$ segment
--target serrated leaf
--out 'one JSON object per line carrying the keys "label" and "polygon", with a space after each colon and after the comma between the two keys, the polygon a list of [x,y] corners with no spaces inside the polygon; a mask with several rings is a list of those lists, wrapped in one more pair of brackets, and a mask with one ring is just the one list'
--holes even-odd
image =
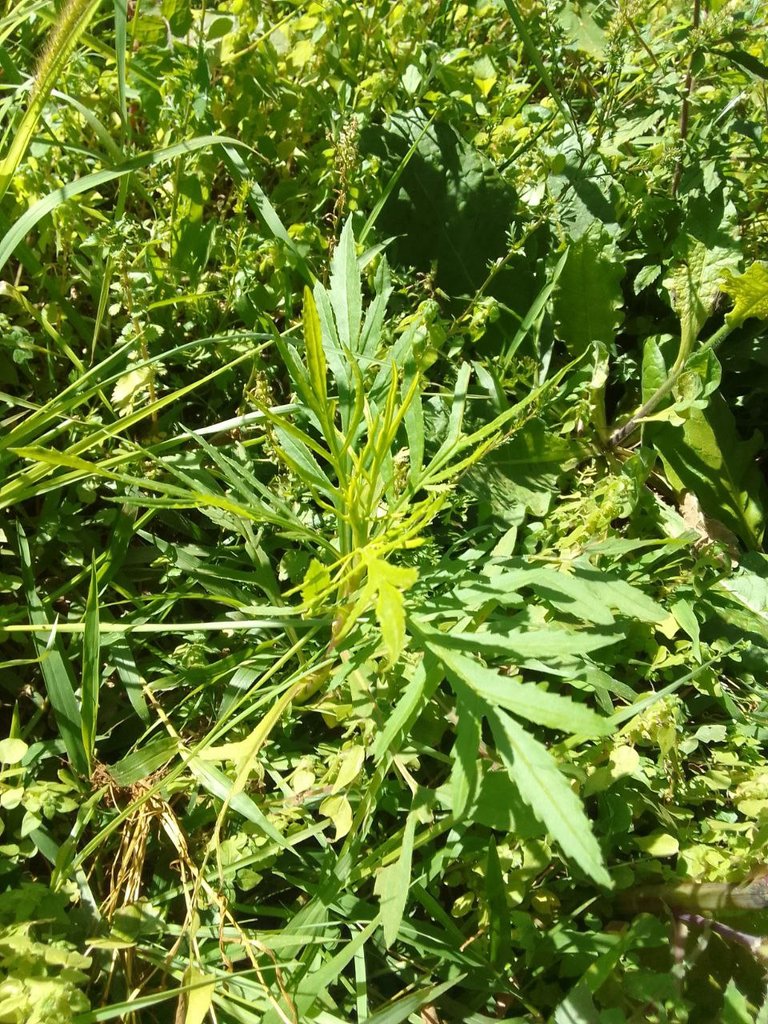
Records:
{"label": "serrated leaf", "polygon": [[[495,571],[488,581],[456,592],[463,602],[471,601],[470,607],[478,606],[495,596],[502,604],[516,603],[517,591],[529,587],[543,600],[570,615],[582,618],[587,622],[609,625],[614,622],[614,610],[628,617],[651,623],[663,621],[667,615],[666,610],[641,590],[613,574],[580,565],[568,572],[545,566],[530,566],[524,563],[520,568]],[[531,634],[516,634],[525,637]]]}
{"label": "serrated leaf", "polygon": [[611,888],[612,882],[605,868],[601,851],[581,802],[559,769],[555,760],[543,745],[536,740],[501,709],[490,714],[489,720],[497,750],[522,797],[545,826],[566,855],[574,860],[584,872],[599,884]]}
{"label": "serrated leaf", "polygon": [[552,625],[539,629],[511,630],[507,634],[485,630],[481,632],[455,632],[445,636],[445,646],[455,649],[503,655],[513,659],[521,665],[534,658],[572,657],[585,654],[620,642],[624,637],[619,633],[599,633],[594,630],[572,630]]}
{"label": "serrated leaf", "polygon": [[486,707],[503,707],[528,720],[547,727],[567,732],[588,735],[600,735],[608,730],[607,722],[590,709],[564,696],[546,691],[531,683],[525,683],[512,679],[482,665],[476,660],[429,639],[426,646],[442,663],[451,679],[467,686],[473,694],[484,702],[483,713]]}
{"label": "serrated leaf", "polygon": [[721,285],[722,290],[734,300],[734,307],[726,317],[728,324],[736,328],[749,318],[768,319],[768,262],[754,262],[742,275],[735,275],[729,271],[723,274]]}
{"label": "serrated leaf", "polygon": [[569,255],[554,294],[554,313],[558,335],[564,342],[573,356],[578,356],[589,350],[595,341],[603,343],[611,352],[614,348],[616,330],[622,319],[621,309],[623,300],[620,283],[625,270],[619,259],[615,246],[609,242],[603,229],[592,228],[571,244]]}

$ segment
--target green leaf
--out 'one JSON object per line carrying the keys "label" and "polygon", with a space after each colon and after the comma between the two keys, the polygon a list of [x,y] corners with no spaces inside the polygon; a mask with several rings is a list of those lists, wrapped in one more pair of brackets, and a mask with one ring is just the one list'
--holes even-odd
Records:
{"label": "green leaf", "polygon": [[451,679],[465,685],[488,706],[495,708],[503,707],[528,720],[540,725],[570,733],[589,735],[600,735],[608,730],[607,722],[590,709],[564,696],[546,691],[531,683],[520,682],[485,667],[475,660],[447,647],[432,639],[427,639],[427,647],[442,663]]}
{"label": "green leaf", "polygon": [[63,76],[64,70],[72,52],[97,10],[100,0],[72,0],[61,9],[48,38],[34,77],[27,108],[12,136],[8,152],[0,162],[0,201],[5,194],[32,140],[51,93]]}
{"label": "green leaf", "polygon": [[721,289],[721,279],[724,273],[737,268],[740,258],[740,253],[734,227],[735,211],[731,203],[725,201],[721,195],[715,195],[709,200],[692,203],[684,231],[675,244],[676,261],[663,283],[670,295],[672,307],[680,319],[681,329],[681,351],[690,352],[704,325],[711,314],[717,297]]}
{"label": "green leaf", "polygon": [[411,867],[416,821],[416,813],[410,812],[406,820],[400,853],[396,862],[380,869],[375,880],[374,892],[380,899],[380,916],[383,929],[385,946],[389,949],[396,940],[402,921],[407,901],[411,880]]}
{"label": "green leaf", "polygon": [[[755,553],[746,556],[738,570],[731,575],[720,580],[717,584],[717,589],[725,590],[734,600],[738,602],[755,621],[755,632],[759,633],[768,628],[768,556]],[[756,571],[751,568],[753,564]]]}
{"label": "green leaf", "polygon": [[713,47],[711,52],[723,57],[728,60],[759,78],[768,81],[768,66],[760,60],[753,54],[740,48],[731,48],[727,50],[717,49]]}
{"label": "green leaf", "polygon": [[[376,156],[385,175],[398,181],[378,215],[378,226],[384,237],[394,237],[387,254],[394,264],[427,272],[436,266],[436,284],[450,295],[473,295],[487,277],[489,263],[507,254],[506,233],[512,221],[515,202],[515,191],[495,170],[490,161],[471,145],[463,141],[450,125],[444,122],[431,124],[420,110],[392,114],[386,127],[372,126],[360,133],[360,149],[367,157]],[[521,266],[521,276],[526,276],[527,268]]]}
{"label": "green leaf", "polygon": [[257,826],[267,837],[271,839],[281,848],[285,848],[289,845],[280,833],[256,804],[252,798],[242,791],[234,791],[236,783],[213,765],[205,763],[198,755],[187,758],[187,765],[203,787],[212,795],[225,802],[227,806]]}
{"label": "green leaf", "polygon": [[541,418],[532,418],[511,437],[487,454],[480,463],[472,467],[463,485],[482,502],[488,504],[492,513],[504,518],[522,506],[536,515],[544,515],[548,510],[557,488],[558,480],[570,461],[575,459],[584,451],[577,442],[556,435]]}
{"label": "green leaf", "polygon": [[577,9],[572,3],[568,2],[558,16],[557,21],[566,34],[565,48],[578,51],[598,60],[604,59],[607,40],[606,35],[593,18],[588,5],[580,4]]}
{"label": "green leaf", "polygon": [[332,259],[329,295],[337,328],[339,340],[343,349],[355,354],[359,351],[362,311],[362,293],[351,218],[345,224]]}
{"label": "green leaf", "polygon": [[150,741],[140,748],[127,755],[109,767],[110,774],[118,786],[127,788],[148,777],[158,770],[164,767],[178,752],[178,744],[172,737],[166,736]]}
{"label": "green leaf", "polygon": [[586,874],[599,884],[611,888],[612,882],[604,866],[601,850],[593,834],[582,804],[561,772],[552,754],[504,712],[498,709],[488,717],[497,749],[512,779],[518,787],[523,798],[560,846],[566,856],[572,858]]}
{"label": "green leaf", "polygon": [[599,226],[592,228],[571,244],[566,264],[561,273],[554,294],[553,310],[558,335],[565,343],[572,356],[578,356],[589,350],[595,342],[602,342],[610,351],[614,351],[616,330],[622,319],[621,311],[623,300],[620,282],[624,275],[624,268],[614,244],[610,242],[603,228]]}
{"label": "green leaf", "polygon": [[365,1024],[399,1024],[410,1019],[423,1007],[432,1006],[443,993],[460,983],[465,975],[458,975],[441,984],[419,989],[389,1003],[367,1018]]}
{"label": "green leaf", "polygon": [[643,348],[643,355],[641,377],[643,402],[651,397],[665,382],[669,372],[659,344],[660,339],[656,336],[651,336],[644,341]]}
{"label": "green leaf", "polygon": [[[83,732],[80,709],[75,694],[75,682],[70,660],[65,656],[60,637],[55,637],[46,641],[36,631],[33,641],[39,659],[45,685],[59,732],[73,768],[82,775],[88,775],[89,761],[83,742]],[[23,583],[31,625],[49,625],[49,620],[35,587],[29,545],[21,526],[18,526],[18,539]],[[55,627],[51,626],[52,634]]]}
{"label": "green leaf", "polygon": [[520,603],[518,591],[529,587],[545,602],[572,616],[581,618],[587,622],[609,625],[615,623],[614,611],[629,618],[651,623],[661,622],[668,616],[666,609],[615,573],[595,570],[589,565],[575,564],[571,571],[563,571],[546,566],[529,565],[524,563],[519,568],[501,569],[495,566],[488,570],[488,580],[481,579],[476,584],[458,588],[456,592],[457,598],[470,607],[479,607],[494,597],[503,605]]}
{"label": "green leaf", "polygon": [[[522,798],[518,789],[506,771],[492,770],[483,770],[477,792],[463,813],[463,820],[481,825],[496,830],[513,834],[520,840],[541,836],[545,833],[542,825],[529,806]],[[453,795],[450,782],[438,790],[440,802],[453,811]],[[474,757],[477,761],[477,750]]]}
{"label": "green leaf", "polygon": [[489,918],[488,924],[489,946],[489,956],[491,964],[497,969],[502,969],[510,957],[511,933],[505,883],[495,841],[492,837],[489,843],[485,875],[485,884]]}
{"label": "green leaf", "polygon": [[60,205],[76,196],[95,189],[111,181],[119,179],[144,167],[160,165],[199,150],[215,146],[243,147],[243,142],[224,136],[200,136],[165,148],[146,152],[126,162],[117,168],[94,172],[72,181],[50,193],[35,203],[14,223],[0,242],[0,270],[5,265],[17,246],[40,220]]}
{"label": "green leaf", "polygon": [[729,271],[722,275],[721,289],[734,300],[734,307],[726,317],[728,324],[734,327],[740,326],[744,321],[752,317],[764,320],[768,319],[768,262],[754,262],[742,275],[735,275]]}
{"label": "green leaf", "polygon": [[554,626],[539,629],[511,630],[507,635],[489,630],[473,632],[454,632],[445,636],[442,641],[445,647],[506,656],[523,665],[532,659],[539,658],[572,657],[585,654],[620,642],[624,638],[618,631],[611,634],[584,629],[580,631]]}
{"label": "green leaf", "polygon": [[91,567],[89,590],[86,604],[83,641],[83,659],[81,689],[81,723],[83,742],[89,765],[92,765],[96,739],[100,689],[100,643],[98,583],[94,558]]}
{"label": "green leaf", "polygon": [[303,316],[307,364],[310,382],[314,396],[319,404],[321,412],[327,403],[327,374],[320,322],[313,295],[309,288],[305,286],[304,291],[304,297]]}
{"label": "green leaf", "polygon": [[762,444],[759,435],[747,442],[739,438],[734,418],[721,395],[713,395],[706,410],[694,408],[688,410],[682,429],[665,424],[655,426],[650,436],[676,486],[695,494],[704,513],[725,525],[751,548],[759,548],[764,530],[764,507],[766,499],[766,487],[755,458]]}
{"label": "green leaf", "polygon": [[477,754],[482,740],[482,721],[483,707],[481,702],[471,696],[460,691],[457,695],[456,713],[457,717],[456,737],[451,754],[452,766],[450,782],[452,812],[457,821],[462,819],[470,803],[476,796],[479,775]]}

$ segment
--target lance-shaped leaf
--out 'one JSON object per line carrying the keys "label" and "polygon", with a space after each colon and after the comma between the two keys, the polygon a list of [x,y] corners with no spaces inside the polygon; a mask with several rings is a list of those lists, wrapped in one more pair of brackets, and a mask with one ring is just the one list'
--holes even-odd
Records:
{"label": "lance-shaped leaf", "polygon": [[91,568],[91,576],[85,614],[83,645],[83,660],[81,694],[81,725],[84,748],[90,765],[92,765],[96,737],[100,690],[100,641],[98,583],[94,561]]}
{"label": "lance-shaped leaf", "polygon": [[321,327],[317,309],[312,293],[306,286],[304,292],[303,318],[306,350],[306,358],[310,381],[313,393],[323,406],[327,401],[327,372],[325,356],[323,348]]}
{"label": "lance-shaped leaf", "polygon": [[587,707],[559,694],[548,692],[531,683],[523,683],[484,666],[474,659],[429,638],[427,642],[428,649],[442,662],[450,679],[469,688],[473,694],[482,699],[485,707],[497,708],[502,707],[534,723],[566,732],[588,735],[599,735],[607,731],[607,722]]}
{"label": "lance-shaped leaf", "polygon": [[581,802],[560,770],[555,760],[545,747],[502,710],[496,710],[488,716],[497,750],[522,797],[560,846],[566,856],[572,858],[584,872],[601,885],[612,887],[612,882],[604,865],[601,851]]}

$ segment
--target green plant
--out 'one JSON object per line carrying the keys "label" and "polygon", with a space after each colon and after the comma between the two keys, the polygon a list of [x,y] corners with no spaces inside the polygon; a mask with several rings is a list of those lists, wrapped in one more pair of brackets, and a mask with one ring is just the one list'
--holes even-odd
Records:
{"label": "green plant", "polygon": [[[758,4],[655,5],[564,0],[280,4],[231,0],[198,9],[170,0],[106,8],[24,1],[0,12],[4,139],[0,225],[0,695],[8,724],[0,745],[0,1016],[43,1024],[358,1021],[700,1022],[761,1020],[766,1016],[760,883],[766,847],[766,563],[764,539],[765,267],[766,16]],[[51,39],[25,108],[19,109],[45,36]]]}

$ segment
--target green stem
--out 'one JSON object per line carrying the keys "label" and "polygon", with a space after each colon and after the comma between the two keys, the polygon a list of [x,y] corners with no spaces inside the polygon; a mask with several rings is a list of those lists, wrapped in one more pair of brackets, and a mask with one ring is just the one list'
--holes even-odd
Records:
{"label": "green stem", "polygon": [[629,890],[619,898],[622,909],[634,912],[664,908],[697,913],[702,911],[709,912],[721,911],[744,912],[767,909],[768,905],[768,875],[761,875],[747,882],[737,885],[722,883],[700,883],[686,882],[676,885],[647,886]]}
{"label": "green stem", "polygon": [[27,108],[5,158],[0,161],[0,200],[4,196],[30,143],[50,94],[56,84],[60,83],[63,70],[71,53],[99,6],[100,0],[71,0],[61,12],[53,30],[49,36],[39,62]]}
{"label": "green stem", "polygon": [[[615,448],[626,440],[657,407],[670,392],[686,368],[691,355],[692,343],[684,345],[682,343],[679,353],[666,379],[660,386],[630,417],[623,425],[614,430],[609,441],[609,447]],[[716,349],[735,327],[726,322],[712,337],[697,350],[699,352]]]}

